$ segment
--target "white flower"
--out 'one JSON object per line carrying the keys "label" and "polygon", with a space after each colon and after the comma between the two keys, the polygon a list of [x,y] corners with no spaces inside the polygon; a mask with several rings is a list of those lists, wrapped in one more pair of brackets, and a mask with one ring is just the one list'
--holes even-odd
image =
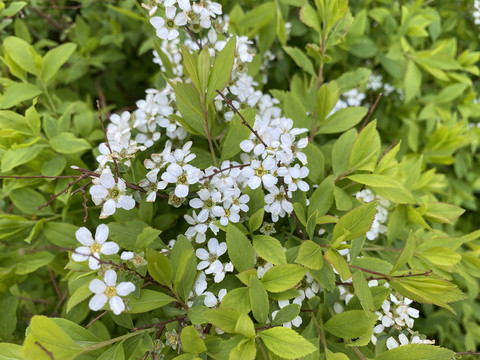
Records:
{"label": "white flower", "polygon": [[397,341],[392,337],[389,337],[387,340],[386,345],[389,350],[391,350],[398,347],[399,345]]}
{"label": "white flower", "polygon": [[119,250],[119,246],[114,242],[106,242],[109,232],[108,225],[102,224],[97,227],[95,235],[95,239],[93,239],[91,232],[86,227],[82,227],[77,230],[75,235],[77,239],[83,246],[76,248],[72,255],[72,259],[77,262],[89,261],[89,269],[95,270],[100,268],[100,264],[98,260],[100,258],[100,254],[109,255],[116,254]]}
{"label": "white flower", "polygon": [[96,311],[100,310],[108,301],[110,307],[114,314],[118,315],[125,310],[125,305],[121,297],[126,296],[135,290],[135,285],[131,282],[122,282],[117,285],[116,283],[117,279],[117,273],[113,270],[107,270],[103,279],[105,280],[93,279],[88,288],[95,294],[89,302],[89,306],[91,310]]}
{"label": "white flower", "polygon": [[179,198],[184,198],[188,195],[189,191],[189,185],[197,183],[199,179],[198,174],[199,173],[198,169],[190,165],[185,165],[182,167],[176,163],[172,163],[167,167],[167,171],[161,175],[163,182],[160,182],[159,188],[165,188],[167,183],[171,183],[176,184],[175,195]]}
{"label": "white flower", "polygon": [[[278,216],[283,217],[287,214],[291,214],[293,211],[293,204],[287,199],[283,185],[279,188],[275,186],[268,188],[269,194],[265,195],[265,211],[272,213],[272,219],[274,222],[278,221]],[[292,195],[290,191],[287,197],[291,198]]]}
{"label": "white flower", "polygon": [[187,24],[187,19],[183,11],[176,15],[176,8],[173,6],[165,6],[165,15],[166,19],[159,17],[153,17],[149,20],[156,30],[157,36],[162,39],[172,40],[178,37],[179,33],[177,29],[178,26],[183,26]]}
{"label": "white flower", "polygon": [[201,260],[198,264],[196,269],[201,270],[207,269],[204,273],[211,273],[215,274],[223,271],[223,265],[218,258],[224,254],[227,250],[227,245],[225,241],[219,244],[216,238],[211,238],[208,243],[208,251],[202,248],[196,249],[196,256]]}
{"label": "white flower", "polygon": [[117,179],[116,183],[110,168],[108,168],[103,169],[99,178],[92,181],[96,184],[90,188],[90,192],[93,202],[97,205],[103,204],[102,210],[100,216],[101,219],[109,216],[115,213],[116,208],[122,208],[129,211],[135,207],[135,201],[132,196],[124,195],[126,188],[125,182],[121,179]]}
{"label": "white flower", "polygon": [[274,186],[278,180],[272,173],[276,170],[277,166],[275,161],[272,157],[268,157],[261,162],[253,159],[249,167],[244,168],[242,173],[245,178],[249,179],[247,184],[251,189],[255,189],[259,187],[263,183],[264,186],[268,188]]}

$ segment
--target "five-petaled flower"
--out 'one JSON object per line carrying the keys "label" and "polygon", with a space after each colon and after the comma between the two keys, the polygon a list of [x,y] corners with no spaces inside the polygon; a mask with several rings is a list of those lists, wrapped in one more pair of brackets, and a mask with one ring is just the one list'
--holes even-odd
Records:
{"label": "five-petaled flower", "polygon": [[95,294],[91,299],[89,303],[90,310],[96,311],[100,310],[108,302],[114,314],[118,315],[125,310],[125,305],[121,297],[126,296],[135,290],[135,285],[131,282],[122,282],[117,285],[116,283],[117,279],[117,275],[115,271],[110,269],[105,272],[104,280],[95,279],[90,282],[89,289]]}

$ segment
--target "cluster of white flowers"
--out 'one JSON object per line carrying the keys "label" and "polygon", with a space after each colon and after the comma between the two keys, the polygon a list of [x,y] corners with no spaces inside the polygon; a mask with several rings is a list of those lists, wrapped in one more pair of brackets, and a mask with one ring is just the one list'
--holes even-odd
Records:
{"label": "cluster of white flowers", "polygon": [[474,23],[478,25],[480,25],[480,0],[474,0],[473,4],[474,10],[472,14],[474,18]]}
{"label": "cluster of white flowers", "polygon": [[387,222],[388,212],[387,208],[391,205],[388,200],[378,195],[374,195],[371,190],[365,189],[356,193],[355,195],[358,200],[364,203],[367,203],[378,199],[378,204],[376,210],[376,214],[372,225],[370,229],[366,235],[367,239],[372,241],[378,238],[379,234],[384,234],[387,232],[387,228],[384,224]]}
{"label": "cluster of white flowers", "polygon": [[392,92],[397,91],[399,95],[403,95],[403,91],[401,89],[397,89],[392,85],[388,83],[383,83],[383,78],[381,74],[376,75],[372,73],[371,74],[367,82],[366,87],[369,90],[371,90],[375,92],[380,90],[383,94],[387,96],[391,94]]}
{"label": "cluster of white flowers", "polygon": [[117,275],[114,270],[101,267],[100,255],[112,255],[118,253],[119,247],[115,242],[107,241],[109,233],[109,228],[105,224],[101,224],[96,228],[95,239],[92,234],[86,227],[79,228],[76,232],[76,238],[82,245],[74,250],[72,254],[72,260],[79,262],[88,261],[89,268],[93,270],[102,270],[98,272],[103,272],[103,280],[94,279],[89,283],[89,288],[94,294],[89,303],[90,310],[97,311],[102,309],[108,301],[110,307],[114,314],[118,315],[124,311],[126,307],[123,299],[120,298],[128,295],[135,290],[135,285],[131,282],[122,282],[117,285]]}

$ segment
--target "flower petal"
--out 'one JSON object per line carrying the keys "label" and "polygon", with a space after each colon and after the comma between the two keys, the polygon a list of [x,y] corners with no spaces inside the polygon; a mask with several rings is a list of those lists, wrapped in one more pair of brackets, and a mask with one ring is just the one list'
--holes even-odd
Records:
{"label": "flower petal", "polygon": [[93,296],[89,303],[89,308],[94,311],[97,311],[101,309],[106,303],[108,299],[107,295],[103,294],[97,294]]}
{"label": "flower petal", "polygon": [[120,296],[126,296],[132,292],[135,291],[135,285],[131,282],[120,282],[116,287],[117,294]]}
{"label": "flower petal", "polygon": [[125,309],[125,305],[122,299],[118,296],[112,296],[114,297],[110,298],[109,303],[111,309],[115,315],[118,315],[122,313]]}
{"label": "flower petal", "polygon": [[119,249],[119,246],[114,242],[110,241],[105,243],[101,246],[101,248],[100,252],[105,255],[110,255],[118,253]]}
{"label": "flower petal", "polygon": [[82,245],[89,246],[93,245],[94,241],[91,233],[86,227],[82,227],[78,229],[75,234],[77,239]]}
{"label": "flower petal", "polygon": [[115,271],[110,269],[111,270],[107,270],[104,277],[105,284],[108,286],[115,286],[116,284],[117,279],[117,275]]}
{"label": "flower petal", "polygon": [[90,282],[89,287],[90,291],[91,291],[96,294],[103,294],[105,291],[107,286],[106,285],[104,282],[98,279],[94,279]]}
{"label": "flower petal", "polygon": [[71,257],[75,262],[81,262],[86,261],[91,253],[91,251],[89,247],[82,246],[77,248],[76,248]]}
{"label": "flower petal", "polygon": [[97,228],[96,230],[95,237],[95,241],[99,243],[99,244],[103,244],[107,240],[109,232],[109,230],[108,226],[104,224],[100,224]]}
{"label": "flower petal", "polygon": [[[90,256],[88,260],[89,262],[89,268],[93,270],[96,270],[100,268],[100,263],[97,259],[92,256]],[[99,254],[97,253],[96,253],[92,255],[95,255],[98,259]]]}

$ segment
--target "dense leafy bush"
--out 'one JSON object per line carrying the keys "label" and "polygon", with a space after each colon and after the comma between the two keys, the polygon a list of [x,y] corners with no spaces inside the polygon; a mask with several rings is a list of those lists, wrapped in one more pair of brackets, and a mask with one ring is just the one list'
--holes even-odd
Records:
{"label": "dense leafy bush", "polygon": [[444,359],[475,356],[480,343],[479,260],[478,199],[474,193],[480,189],[478,155],[480,105],[478,100],[480,1],[303,0],[192,2],[188,0],[108,1],[0,1],[1,56],[0,139],[1,180],[0,217],[0,359],[22,359]]}

